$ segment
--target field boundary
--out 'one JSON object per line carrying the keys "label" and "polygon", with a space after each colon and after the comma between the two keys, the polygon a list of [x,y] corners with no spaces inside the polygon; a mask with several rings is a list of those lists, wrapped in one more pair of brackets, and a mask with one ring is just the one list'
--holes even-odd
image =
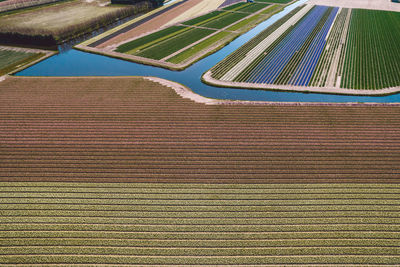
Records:
{"label": "field boundary", "polygon": [[210,70],[203,74],[202,79],[205,83],[211,85],[219,87],[227,87],[247,89],[258,89],[282,91],[291,92],[314,93],[321,93],[332,94],[347,95],[370,96],[376,96],[381,95],[381,96],[394,94],[400,92],[400,86],[393,87],[380,89],[350,89],[334,87],[326,87],[304,86],[281,85],[271,84],[258,84],[242,82],[236,82],[224,81],[213,78]]}

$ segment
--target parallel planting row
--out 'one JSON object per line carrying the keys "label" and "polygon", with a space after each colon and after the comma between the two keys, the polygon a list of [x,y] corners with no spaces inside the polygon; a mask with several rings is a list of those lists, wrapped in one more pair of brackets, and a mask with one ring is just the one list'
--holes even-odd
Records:
{"label": "parallel planting row", "polygon": [[235,38],[242,33],[273,14],[282,9],[280,5],[270,5],[262,3],[239,3],[224,8],[181,23],[136,39],[123,44],[116,48],[115,52],[128,54],[143,58],[160,61],[165,63],[180,64],[191,60],[196,57],[206,54],[214,50]]}
{"label": "parallel planting row", "polygon": [[396,265],[400,260],[400,239],[398,234],[400,230],[400,189],[398,185],[313,184],[229,185],[207,184],[196,184],[78,183],[2,182],[0,196],[0,264],[53,264],[138,264],[142,265],[167,264],[189,265],[290,264],[351,264],[356,266],[375,265]]}
{"label": "parallel planting row", "polygon": [[[43,54],[37,53],[32,53],[23,51],[23,49],[9,49],[4,47],[0,47],[0,76],[8,73],[19,66],[27,63],[37,59],[43,56]],[[15,51],[17,50],[22,50],[20,51]]]}
{"label": "parallel planting row", "polygon": [[306,86],[328,87],[360,89],[377,89],[400,86],[400,48],[398,44],[400,40],[400,13],[383,11],[363,10],[307,5],[295,10],[280,20],[210,70],[212,78],[225,82],[237,82],[251,84]]}

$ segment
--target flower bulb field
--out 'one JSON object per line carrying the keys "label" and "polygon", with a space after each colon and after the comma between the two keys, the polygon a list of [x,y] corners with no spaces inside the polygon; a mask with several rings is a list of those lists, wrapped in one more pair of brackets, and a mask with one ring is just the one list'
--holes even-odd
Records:
{"label": "flower bulb field", "polygon": [[305,5],[280,20],[222,61],[203,77],[205,81],[222,86],[275,89],[301,91],[315,91],[331,93],[356,94],[385,94],[399,90],[400,82],[400,76],[397,72],[400,68],[400,29],[400,13],[398,12]]}
{"label": "flower bulb field", "polygon": [[[0,29],[11,29],[0,34],[0,266],[47,267],[167,267],[223,266],[264,267],[400,267],[400,4],[386,0],[168,0],[0,0],[3,7],[23,2],[12,10],[0,11]],[[47,33],[52,27],[65,31],[65,39]]]}

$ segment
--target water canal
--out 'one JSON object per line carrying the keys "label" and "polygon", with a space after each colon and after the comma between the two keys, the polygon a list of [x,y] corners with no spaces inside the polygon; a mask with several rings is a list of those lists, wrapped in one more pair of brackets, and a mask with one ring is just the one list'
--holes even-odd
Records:
{"label": "water canal", "polygon": [[385,96],[353,96],[307,93],[282,92],[259,90],[253,90],[215,87],[204,84],[200,79],[202,74],[253,37],[292,10],[296,7],[306,2],[308,0],[301,0],[285,8],[285,10],[273,16],[245,34],[241,36],[217,52],[201,60],[190,67],[183,71],[172,71],[156,67],[148,66],[108,57],[84,52],[72,49],[60,53],[52,57],[16,74],[16,76],[154,76],[174,81],[183,84],[191,89],[196,93],[206,97],[218,99],[291,102],[365,102],[388,103],[400,102],[400,94]]}

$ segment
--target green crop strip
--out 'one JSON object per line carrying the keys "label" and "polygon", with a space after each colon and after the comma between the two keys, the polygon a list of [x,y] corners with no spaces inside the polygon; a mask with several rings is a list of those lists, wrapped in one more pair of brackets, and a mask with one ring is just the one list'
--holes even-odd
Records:
{"label": "green crop strip", "polygon": [[188,28],[180,26],[173,26],[162,30],[134,40],[130,42],[124,44],[120,46],[116,49],[116,51],[121,53],[134,52],[140,49],[151,45],[173,36],[178,33],[182,32],[182,30],[187,30]]}
{"label": "green crop strip", "polygon": [[224,15],[228,13],[226,12],[219,11],[215,11],[205,15],[192,19],[188,21],[182,22],[182,24],[187,25],[201,25],[201,24],[212,20],[216,18]]}
{"label": "green crop strip", "polygon": [[242,2],[238,3],[237,3],[233,5],[231,5],[222,9],[222,10],[231,11],[236,11],[244,7],[246,7],[251,3],[247,3]]}
{"label": "green crop strip", "polygon": [[258,11],[268,6],[268,4],[254,3],[249,4],[251,5],[245,6],[243,7],[238,10],[235,11],[238,11],[248,13],[253,13]]}
{"label": "green crop strip", "polygon": [[221,29],[245,17],[249,15],[248,14],[238,13],[226,12],[226,14],[224,14],[224,16],[219,17],[207,22],[199,24],[203,27],[205,27],[217,29]]}
{"label": "green crop strip", "polygon": [[377,89],[398,86],[400,85],[400,77],[397,73],[400,68],[400,48],[398,44],[400,41],[400,31],[398,27],[400,20],[400,12],[395,12],[371,10],[354,9],[352,14],[347,44],[347,48],[342,76],[342,87],[358,89]]}
{"label": "green crop strip", "polygon": [[148,58],[159,60],[187,46],[215,32],[214,30],[193,28],[171,38],[158,43],[137,53],[136,55]]}
{"label": "green crop strip", "polygon": [[230,40],[237,36],[236,35],[229,32],[221,32],[209,38],[190,48],[175,56],[168,60],[170,62],[177,64],[182,62],[192,57],[205,49],[212,46],[222,40],[224,40],[225,37],[230,36],[231,36]]}

